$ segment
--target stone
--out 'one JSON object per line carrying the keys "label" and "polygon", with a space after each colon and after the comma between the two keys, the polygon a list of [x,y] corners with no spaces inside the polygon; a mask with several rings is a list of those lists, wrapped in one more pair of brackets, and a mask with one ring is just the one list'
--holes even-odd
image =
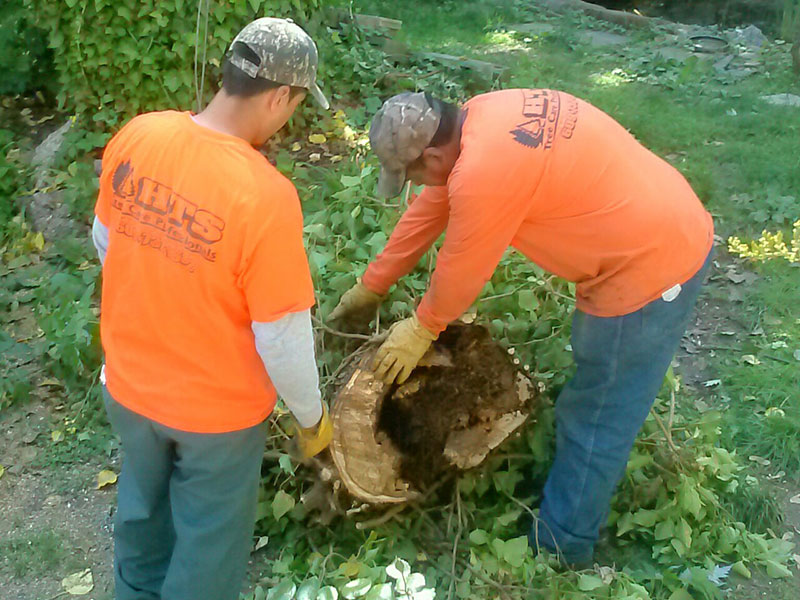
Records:
{"label": "stone", "polygon": [[784,93],[772,95],[761,96],[761,100],[773,105],[784,106],[800,107],[800,96],[793,94]]}
{"label": "stone", "polygon": [[66,135],[76,121],[71,117],[66,123],[53,132],[40,144],[35,148],[31,164],[34,169],[36,189],[45,187],[48,176],[48,172],[52,167],[63,146]]}
{"label": "stone", "polygon": [[769,40],[758,27],[754,25],[750,25],[743,29],[736,28],[730,36],[733,42],[752,48],[760,48]]}

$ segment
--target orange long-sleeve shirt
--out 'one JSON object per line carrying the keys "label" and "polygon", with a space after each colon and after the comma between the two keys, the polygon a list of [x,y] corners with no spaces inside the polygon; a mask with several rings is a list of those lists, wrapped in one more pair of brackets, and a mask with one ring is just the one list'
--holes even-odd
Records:
{"label": "orange long-sleeve shirt", "polygon": [[382,253],[367,267],[362,283],[382,295],[400,277],[408,273],[443,231],[447,231],[430,284],[416,312],[422,325],[438,333],[472,304],[489,278],[509,244],[543,268],[576,284],[577,309],[601,317],[617,316],[636,311],[675,285],[691,278],[702,265],[713,243],[713,220],[680,172],[641,145],[617,122],[597,108],[566,93],[551,90],[519,89],[482,94],[466,102],[459,157],[444,187],[427,187],[404,213]]}

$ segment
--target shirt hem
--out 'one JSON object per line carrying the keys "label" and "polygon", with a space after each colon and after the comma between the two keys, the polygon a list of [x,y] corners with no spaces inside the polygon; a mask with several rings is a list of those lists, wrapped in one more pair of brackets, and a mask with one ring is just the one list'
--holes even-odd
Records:
{"label": "shirt hem", "polygon": [[263,422],[273,411],[277,398],[272,399],[268,408],[260,412],[255,416],[239,421],[230,421],[224,424],[215,421],[213,426],[199,423],[187,423],[178,419],[174,419],[154,411],[148,410],[134,402],[130,402],[113,390],[113,386],[107,382],[106,386],[111,397],[118,403],[135,413],[166,427],[188,433],[217,434],[234,432],[250,428]]}

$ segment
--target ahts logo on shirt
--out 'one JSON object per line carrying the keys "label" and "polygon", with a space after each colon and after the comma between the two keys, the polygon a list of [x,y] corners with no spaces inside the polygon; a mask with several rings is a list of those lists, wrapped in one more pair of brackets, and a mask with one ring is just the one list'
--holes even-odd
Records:
{"label": "ahts logo on shirt", "polygon": [[189,252],[211,262],[216,261],[216,253],[211,246],[222,239],[225,223],[222,218],[179,195],[171,188],[149,177],[134,178],[134,170],[129,161],[124,161],[117,166],[112,177],[113,194],[111,206],[121,211],[121,217],[116,231],[133,239],[141,245],[159,250],[169,259],[188,267],[193,272],[195,265]]}

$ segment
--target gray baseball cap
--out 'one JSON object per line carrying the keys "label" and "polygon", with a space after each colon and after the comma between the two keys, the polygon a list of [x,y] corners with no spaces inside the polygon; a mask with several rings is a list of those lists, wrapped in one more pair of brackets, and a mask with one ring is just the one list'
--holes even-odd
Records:
{"label": "gray baseball cap", "polygon": [[240,31],[231,44],[231,50],[238,41],[245,44],[260,58],[260,64],[255,64],[243,57],[231,52],[229,58],[230,62],[252,78],[261,77],[281,84],[306,88],[324,109],[329,109],[329,103],[316,82],[318,59],[317,47],[311,37],[300,27],[288,19],[270,18],[265,17],[254,20]]}
{"label": "gray baseball cap", "polygon": [[431,142],[439,126],[441,116],[431,105],[422,92],[404,92],[385,101],[372,120],[369,135],[371,146],[381,164],[377,190],[379,195],[386,198],[397,196],[401,192],[407,178],[406,171],[408,165],[421,156],[424,150]]}

